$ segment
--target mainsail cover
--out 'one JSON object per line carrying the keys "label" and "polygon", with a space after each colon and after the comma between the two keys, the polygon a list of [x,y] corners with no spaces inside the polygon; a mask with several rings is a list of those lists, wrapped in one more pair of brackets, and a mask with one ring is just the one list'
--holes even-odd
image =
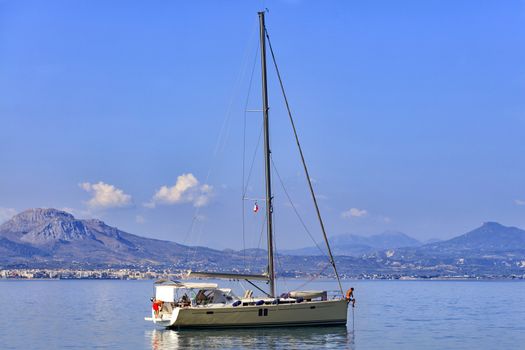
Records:
{"label": "mainsail cover", "polygon": [[268,281],[270,277],[266,274],[259,275],[251,274],[226,273],[220,272],[199,272],[190,270],[185,278],[214,278],[221,279],[244,280],[261,280]]}

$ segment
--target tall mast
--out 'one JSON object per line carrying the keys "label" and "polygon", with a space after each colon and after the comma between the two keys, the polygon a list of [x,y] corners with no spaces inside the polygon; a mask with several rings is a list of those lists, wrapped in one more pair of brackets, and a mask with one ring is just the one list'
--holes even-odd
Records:
{"label": "tall mast", "polygon": [[272,204],[271,177],[271,173],[269,135],[268,101],[267,84],[266,57],[265,30],[265,21],[264,12],[258,12],[260,28],[260,39],[262,86],[262,92],[264,140],[265,183],[266,185],[266,206],[267,228],[268,260],[268,271],[270,287],[269,293],[270,297],[275,297],[275,280],[273,248],[273,226],[272,213],[273,209]]}

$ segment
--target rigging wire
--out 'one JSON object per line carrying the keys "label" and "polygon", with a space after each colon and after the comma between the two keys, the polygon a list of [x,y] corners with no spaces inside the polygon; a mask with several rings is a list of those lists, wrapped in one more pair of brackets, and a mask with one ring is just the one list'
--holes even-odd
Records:
{"label": "rigging wire", "polygon": [[[227,138],[225,134],[229,133],[229,127],[232,111],[233,103],[238,93],[242,78],[245,75],[248,64],[248,58],[247,60],[249,45],[253,40],[254,35],[257,33],[257,22],[255,22],[245,49],[244,60],[245,64],[240,66],[241,68],[237,76],[227,109],[225,117],[223,120],[221,127],[212,156],[212,160],[209,167],[204,183],[208,183],[212,170],[215,164],[215,161],[219,152],[224,146]],[[185,243],[194,230],[195,225],[199,218],[201,207],[197,206],[195,209],[189,229],[183,242]],[[200,240],[202,233],[202,229],[197,238],[197,243],[193,249],[193,258],[195,258],[197,251],[196,247]],[[189,258],[192,249],[189,249],[187,258]]]}
{"label": "rigging wire", "polygon": [[323,268],[322,269],[318,274],[313,276],[303,283],[295,288],[294,290],[296,291],[300,290],[312,282],[323,274],[324,272],[330,265],[329,263],[325,263]]}
{"label": "rigging wire", "polygon": [[[274,226],[273,225],[274,240],[273,238],[274,251],[276,252],[275,256],[277,260],[277,263],[282,273],[284,271],[280,256],[279,255],[277,252],[277,235],[275,229],[276,225],[275,214],[274,215],[274,222],[273,220]],[[283,274],[283,278],[282,276],[281,279],[285,288],[286,291],[288,288],[286,281],[286,279]]]}
{"label": "rigging wire", "polygon": [[337,279],[340,291],[344,297],[344,294],[340,279],[332,252],[329,244],[328,239],[317,202],[315,194],[311,181],[304,157],[293,118],[279,70],[277,64],[269,35],[266,29],[265,30],[266,37],[268,40],[268,47],[269,47],[274,65],[281,89],[290,121],[298,148],[305,173],[311,194],[317,214],[321,228],[327,248],[330,260],[332,266]]}
{"label": "rigging wire", "polygon": [[[243,265],[246,270],[246,255],[245,232],[245,205],[244,201],[245,193],[245,181],[246,141],[247,112],[247,109],[251,92],[254,73],[257,60],[257,56],[259,51],[259,45],[257,45],[252,67],[248,88],[248,90],[244,106],[243,121],[243,141],[242,164],[242,197],[241,201],[242,211],[242,230],[243,252]],[[253,159],[252,161],[252,165],[250,169],[250,175],[251,173],[251,169],[253,166]]]}
{"label": "rigging wire", "polygon": [[[303,220],[293,202],[287,190],[274,162],[272,156],[271,160],[272,162],[272,166],[284,192],[297,217],[312,241],[324,257],[328,257],[325,251],[323,251],[316,241],[306,225]],[[321,276],[326,269],[330,264],[326,264],[317,275],[315,275],[309,280],[294,290],[302,288],[316,279]],[[282,269],[281,260],[279,259],[279,255],[277,255],[279,267]],[[285,288],[288,289],[285,281],[284,280]],[[274,235],[275,241],[277,235]],[[277,250],[277,247],[274,248]]]}
{"label": "rigging wire", "polygon": [[267,218],[266,213],[263,219],[260,232],[259,237],[255,258],[253,262],[252,263],[250,268],[254,268],[254,266],[257,262],[258,258],[260,257],[260,253],[262,241],[263,234],[267,223]]}
{"label": "rigging wire", "polygon": [[312,241],[318,249],[322,254],[323,256],[328,257],[326,254],[318,244],[309,230],[298,211],[284,185],[284,183],[277,169],[273,160],[273,158],[271,158],[272,165],[276,175],[289,202],[298,219],[306,232]]}
{"label": "rigging wire", "polygon": [[257,155],[258,150],[260,146],[263,130],[263,126],[261,125],[259,133],[258,139],[255,150],[254,151],[250,167],[248,174],[248,178],[247,178],[245,187],[243,189],[243,197],[242,195],[243,202],[246,198],[246,194],[248,190],[249,184],[253,170],[253,169]]}

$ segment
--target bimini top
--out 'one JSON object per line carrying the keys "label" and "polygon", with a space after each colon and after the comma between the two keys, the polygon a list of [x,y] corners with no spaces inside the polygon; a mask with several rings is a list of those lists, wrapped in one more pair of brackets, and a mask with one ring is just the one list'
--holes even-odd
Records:
{"label": "bimini top", "polygon": [[165,279],[161,279],[154,282],[155,286],[159,287],[160,286],[176,288],[195,289],[216,289],[218,288],[218,284],[214,283],[200,283],[184,282],[174,281]]}
{"label": "bimini top", "polygon": [[167,279],[159,279],[154,282],[155,285],[178,285],[182,282],[176,281],[175,281]]}

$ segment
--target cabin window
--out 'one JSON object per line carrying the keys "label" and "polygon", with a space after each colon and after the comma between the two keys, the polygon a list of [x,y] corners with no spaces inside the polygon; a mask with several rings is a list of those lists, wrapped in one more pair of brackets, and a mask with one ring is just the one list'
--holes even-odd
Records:
{"label": "cabin window", "polygon": [[268,309],[264,308],[266,309],[259,309],[258,312],[258,316],[268,316]]}

